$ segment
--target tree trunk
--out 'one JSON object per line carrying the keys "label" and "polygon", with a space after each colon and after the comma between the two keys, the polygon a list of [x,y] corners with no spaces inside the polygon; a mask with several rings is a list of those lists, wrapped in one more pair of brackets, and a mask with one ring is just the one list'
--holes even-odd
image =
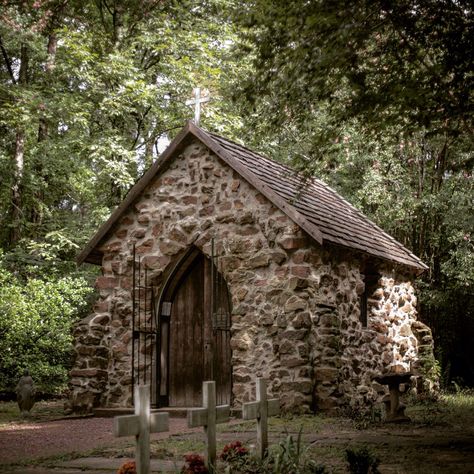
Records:
{"label": "tree trunk", "polygon": [[24,169],[24,154],[25,134],[23,129],[19,128],[16,134],[15,149],[13,161],[14,172],[13,173],[13,181],[11,197],[11,228],[9,242],[11,246],[18,242],[21,237],[22,198],[22,188]]}
{"label": "tree trunk", "polygon": [[[54,32],[50,34],[48,39],[47,52],[47,60],[45,66],[45,75],[46,81],[48,81],[55,66],[57,45],[57,37]],[[40,124],[38,137],[38,141],[47,138],[48,134],[48,122],[43,116],[40,120]]]}
{"label": "tree trunk", "polygon": [[[49,35],[47,47],[47,60],[45,66],[45,82],[49,81],[52,72],[55,66],[57,43],[57,39],[56,34],[53,32]],[[51,125],[50,121],[45,117],[46,104],[41,105],[43,112],[39,119],[38,132],[38,143],[45,142],[48,138]],[[44,153],[38,156],[34,167],[36,175],[42,179],[40,180],[47,182],[49,177],[45,174],[42,160],[44,156]],[[41,205],[34,203],[31,210],[31,221],[36,224],[41,224],[43,218],[43,214],[41,211]],[[42,185],[35,193],[35,201],[44,202],[44,188]]]}
{"label": "tree trunk", "polygon": [[[24,156],[25,144],[25,131],[22,125],[19,125],[17,129],[13,157],[13,181],[11,191],[11,208],[10,212],[11,218],[11,226],[9,234],[9,245],[12,246],[18,242],[22,235],[22,223],[21,221],[23,213],[22,203],[23,199]],[[23,86],[27,84],[28,72],[28,51],[26,45],[21,44],[20,63],[18,85]]]}
{"label": "tree trunk", "polygon": [[[56,52],[57,46],[57,38],[55,33],[51,33],[48,40],[47,51],[47,60],[45,66],[45,77],[47,82],[53,70],[55,65]],[[38,138],[38,142],[44,141],[48,137],[49,125],[48,121],[43,115],[39,121]]]}

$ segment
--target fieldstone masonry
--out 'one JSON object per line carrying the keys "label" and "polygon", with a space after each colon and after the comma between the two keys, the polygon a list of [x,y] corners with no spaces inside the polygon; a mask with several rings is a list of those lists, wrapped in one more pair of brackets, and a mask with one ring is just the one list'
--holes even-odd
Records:
{"label": "fieldstone masonry", "polygon": [[326,244],[322,247],[311,239],[281,211],[219,159],[200,142],[196,140],[185,148],[164,172],[154,180],[113,229],[103,247],[102,275],[97,280],[99,296],[92,315],[80,322],[75,329],[76,362],[71,374],[69,410],[86,412],[97,406],[117,407],[131,405],[131,325],[132,247],[143,257],[150,279],[158,286],[186,249],[193,245],[209,257],[212,236],[219,242],[218,252],[222,257],[222,272],[232,296],[232,323],[233,405],[237,407],[253,398],[252,381],[259,377],[267,378],[269,394],[281,399],[283,409],[297,412],[308,412],[314,409],[331,410],[347,405],[359,406],[374,402],[385,389],[372,380],[386,370],[402,372],[420,366],[419,357],[432,355],[431,330],[416,319],[416,297],[409,277],[391,264],[373,261],[380,275],[379,286],[369,301],[370,315],[367,329],[360,323],[360,299],[364,292],[364,277],[361,271],[368,257]]}

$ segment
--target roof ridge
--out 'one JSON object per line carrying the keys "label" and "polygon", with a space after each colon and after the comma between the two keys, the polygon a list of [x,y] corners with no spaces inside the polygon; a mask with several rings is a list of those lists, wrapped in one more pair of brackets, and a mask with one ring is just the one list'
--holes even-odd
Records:
{"label": "roof ridge", "polygon": [[244,145],[238,143],[238,142],[226,138],[213,132],[211,132],[201,129],[209,135],[237,146],[245,150],[251,154],[259,157],[271,162],[271,163],[276,164],[286,169],[291,172],[299,172],[290,166],[284,163],[282,163],[266,156],[259,152],[253,150]]}
{"label": "roof ridge", "polygon": [[146,187],[158,174],[163,172],[182,150],[193,140],[198,140],[285,214],[318,243],[326,241],[387,260],[422,270],[428,268],[418,257],[378,226],[324,181],[252,150],[243,145],[201,128],[189,121],[186,125],[176,136],[163,152],[132,186],[123,200],[100,227],[77,258],[78,264],[84,261],[100,264],[102,257],[101,243],[118,220],[141,194]]}

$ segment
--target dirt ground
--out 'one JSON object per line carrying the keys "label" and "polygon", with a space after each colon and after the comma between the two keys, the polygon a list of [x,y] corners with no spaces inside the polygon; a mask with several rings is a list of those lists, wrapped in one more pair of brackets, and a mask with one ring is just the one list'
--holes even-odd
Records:
{"label": "dirt ground", "polygon": [[[130,444],[130,440],[115,438],[112,433],[113,418],[83,418],[81,419],[68,419],[52,421],[11,423],[0,428],[0,464],[15,463],[20,461],[33,460],[68,454],[81,453],[97,450],[107,446],[117,449]],[[186,432],[186,419],[173,419],[169,433],[162,433],[152,434],[151,439],[155,441],[167,437],[171,434]]]}
{"label": "dirt ground", "polygon": [[[345,449],[365,446],[380,459],[379,469],[383,473],[474,473],[474,398],[459,408],[445,405],[416,408],[408,412],[413,419],[412,423],[394,424],[374,423],[367,419],[329,418],[318,416],[306,416],[290,418],[272,418],[270,422],[270,441],[274,446],[290,435],[296,439],[301,430],[304,455],[326,466],[331,473],[348,473],[345,458]],[[133,440],[113,438],[111,418],[58,419],[61,415],[60,404],[56,408],[49,403],[46,415],[43,406],[37,406],[30,420],[19,420],[13,405],[0,404],[0,461],[4,468],[1,472],[21,472],[29,466],[50,466],[53,473],[55,464],[68,459],[93,456],[109,459],[133,457]],[[172,419],[169,433],[152,435],[152,459],[171,459],[180,465],[185,452],[199,452],[203,450],[203,436],[201,430],[187,430],[185,419]],[[235,422],[219,426],[218,435],[219,449],[228,442],[239,440],[251,447],[255,442],[255,426],[250,422]]]}

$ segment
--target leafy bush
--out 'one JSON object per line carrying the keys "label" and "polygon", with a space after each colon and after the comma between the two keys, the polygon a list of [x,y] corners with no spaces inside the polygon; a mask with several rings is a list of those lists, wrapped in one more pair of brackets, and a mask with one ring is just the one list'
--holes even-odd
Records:
{"label": "leafy bush", "polygon": [[380,462],[378,458],[370,452],[370,450],[366,447],[360,447],[362,448],[346,449],[346,458],[349,465],[349,472],[353,474],[379,474],[378,466]]}
{"label": "leafy bush", "polygon": [[185,467],[184,465],[180,473],[187,474],[192,474],[196,473],[203,474],[207,474],[209,471],[205,465],[204,458],[198,454],[192,453],[185,456]]}
{"label": "leafy bush", "polygon": [[296,440],[290,434],[276,446],[270,448],[266,457],[262,460],[250,454],[248,450],[238,441],[226,445],[220,457],[227,464],[227,472],[248,474],[324,474],[327,472],[325,467],[310,459],[307,452],[307,449],[303,449],[301,434],[301,429]]}
{"label": "leafy bush", "polygon": [[[267,456],[262,460],[253,454],[239,441],[235,441],[225,445],[219,457],[220,462],[217,466],[215,472],[220,472],[236,474],[325,474],[328,472],[324,466],[318,464],[309,458],[307,449],[302,449],[301,429],[296,440],[290,435],[276,446],[271,447],[268,451]],[[201,455],[193,453],[185,456],[186,465],[182,468],[181,472],[187,474],[208,472]]]}
{"label": "leafy bush", "polygon": [[237,440],[228,444],[224,446],[223,450],[220,456],[220,459],[230,465],[232,472],[239,471],[237,472],[245,471],[245,467],[248,463],[250,459],[248,450],[241,442]]}
{"label": "leafy bush", "polygon": [[40,392],[57,393],[65,387],[72,345],[71,327],[74,321],[81,316],[88,306],[88,295],[92,294],[92,289],[83,277],[29,277],[22,279],[6,269],[0,256],[0,354],[0,391],[13,391],[24,368],[29,370]]}
{"label": "leafy bush", "polygon": [[374,425],[378,423],[382,420],[382,411],[380,406],[373,405],[371,406],[357,406],[347,405],[339,408],[339,414],[344,417],[352,420],[354,428],[358,430],[365,430]]}

